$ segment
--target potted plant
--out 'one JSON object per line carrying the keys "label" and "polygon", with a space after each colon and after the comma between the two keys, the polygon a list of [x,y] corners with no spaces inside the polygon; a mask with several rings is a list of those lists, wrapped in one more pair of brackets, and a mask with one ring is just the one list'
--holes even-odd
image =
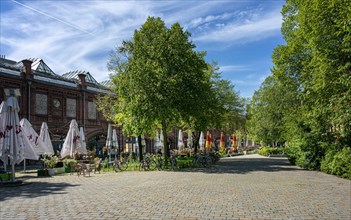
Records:
{"label": "potted plant", "polygon": [[54,169],[57,163],[60,161],[58,157],[56,156],[50,156],[52,157],[47,156],[45,157],[43,158],[45,159],[41,159],[44,161],[45,167],[47,169],[48,173],[49,176],[53,176],[55,174],[55,170]]}
{"label": "potted plant", "polygon": [[65,169],[65,173],[71,173],[71,171],[72,167],[73,167],[77,164],[77,160],[69,158],[67,158],[63,160],[63,162]]}

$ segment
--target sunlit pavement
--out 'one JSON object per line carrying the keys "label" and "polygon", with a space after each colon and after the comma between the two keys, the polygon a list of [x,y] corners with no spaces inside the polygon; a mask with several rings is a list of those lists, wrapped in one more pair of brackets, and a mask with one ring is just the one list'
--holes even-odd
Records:
{"label": "sunlit pavement", "polygon": [[30,184],[14,187],[0,187],[0,219],[351,219],[351,181],[319,172],[304,170],[289,164],[286,158],[268,158],[255,155],[246,156],[224,158],[215,165],[209,168],[193,169],[174,172],[166,171],[110,173],[93,174],[89,176],[65,175],[50,177],[35,177],[35,174],[17,174],[19,178]]}

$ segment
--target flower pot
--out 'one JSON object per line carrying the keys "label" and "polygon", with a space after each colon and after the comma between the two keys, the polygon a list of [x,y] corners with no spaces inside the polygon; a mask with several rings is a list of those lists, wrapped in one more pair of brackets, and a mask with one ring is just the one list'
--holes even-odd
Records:
{"label": "flower pot", "polygon": [[71,173],[71,168],[69,167],[65,167],[65,173]]}
{"label": "flower pot", "polygon": [[65,173],[65,167],[60,167],[58,168],[54,168],[55,172],[55,174],[61,174]]}
{"label": "flower pot", "polygon": [[41,170],[37,170],[37,176],[40,177],[48,176],[48,173],[46,169],[39,169]]}
{"label": "flower pot", "polygon": [[48,175],[49,176],[54,176],[55,174],[55,169],[47,169]]}
{"label": "flower pot", "polygon": [[0,173],[0,181],[4,181],[12,179],[11,178],[11,173]]}

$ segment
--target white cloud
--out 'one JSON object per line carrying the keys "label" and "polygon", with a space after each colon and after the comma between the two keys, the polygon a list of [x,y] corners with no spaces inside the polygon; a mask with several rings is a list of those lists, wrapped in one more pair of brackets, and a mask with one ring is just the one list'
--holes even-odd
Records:
{"label": "white cloud", "polygon": [[[178,22],[192,33],[195,43],[200,42],[206,43],[206,46],[223,43],[227,44],[246,40],[250,41],[259,39],[275,33],[280,28],[281,20],[279,11],[275,10],[265,14],[261,7],[256,8],[250,7],[239,9],[242,2],[223,1],[219,3],[215,1],[55,1],[22,1],[18,3],[10,2],[14,10],[1,12],[1,46],[7,50],[1,49],[8,59],[20,60],[31,57],[42,58],[54,72],[60,75],[73,70],[84,70],[90,72],[98,82],[108,79],[108,72],[106,66],[109,52],[124,40],[131,39],[134,30],[140,27],[146,20],[148,16],[159,16],[169,25]],[[237,64],[221,66],[220,71],[227,72],[251,70],[249,66]],[[233,82],[238,85],[253,84],[257,85],[258,81],[250,82],[256,78],[243,78]]]}
{"label": "white cloud", "polygon": [[226,65],[224,66],[220,66],[220,71],[227,72],[242,71],[246,71],[251,69],[247,66],[239,65]]}
{"label": "white cloud", "polygon": [[256,41],[280,33],[282,18],[278,10],[265,15],[258,16],[257,14],[253,14],[248,18],[244,20],[240,19],[239,22],[237,20],[229,22],[225,25],[221,25],[211,28],[206,31],[198,33],[198,35],[194,36],[194,41],[201,42],[208,42],[217,43],[222,42],[239,43],[245,42]]}

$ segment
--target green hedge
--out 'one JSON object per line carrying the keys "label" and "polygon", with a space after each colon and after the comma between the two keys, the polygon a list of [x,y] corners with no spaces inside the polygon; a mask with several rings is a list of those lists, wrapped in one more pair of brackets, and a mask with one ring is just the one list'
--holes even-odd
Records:
{"label": "green hedge", "polygon": [[351,148],[349,147],[344,147],[341,151],[329,150],[326,154],[321,163],[321,170],[324,172],[335,175],[345,178],[351,179]]}
{"label": "green hedge", "polygon": [[267,146],[263,147],[259,149],[258,148],[258,153],[263,156],[275,155],[280,154],[284,154],[284,148],[274,148],[272,147]]}

